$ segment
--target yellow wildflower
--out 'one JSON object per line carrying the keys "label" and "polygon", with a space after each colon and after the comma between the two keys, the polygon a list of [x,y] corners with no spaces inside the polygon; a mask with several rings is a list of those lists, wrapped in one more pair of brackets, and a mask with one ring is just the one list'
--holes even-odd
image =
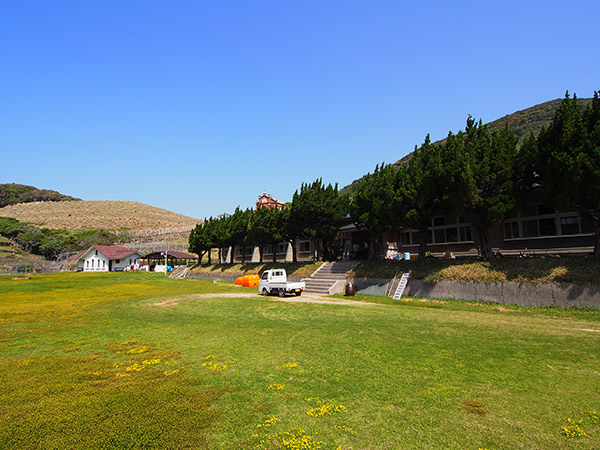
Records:
{"label": "yellow wildflower", "polygon": [[138,354],[147,351],[148,347],[146,346],[140,346],[142,347],[133,348],[127,351],[126,353],[129,354]]}
{"label": "yellow wildflower", "polygon": [[146,360],[142,361],[142,364],[145,365],[153,365],[158,364],[162,361],[159,359],[152,359],[150,360]]}
{"label": "yellow wildflower", "polygon": [[143,364],[135,363],[130,366],[126,367],[126,369],[125,369],[127,372],[136,371],[138,372],[144,369],[145,366]]}
{"label": "yellow wildflower", "polygon": [[328,403],[324,404],[323,403],[320,407],[311,409],[312,410],[307,411],[307,415],[314,417],[321,417],[325,415],[330,415],[330,417],[333,413],[340,412],[345,412],[346,410],[345,405],[337,405],[331,402]]}
{"label": "yellow wildflower", "polygon": [[225,364],[213,364],[211,368],[211,372],[214,373],[219,373],[223,371],[227,368],[227,365]]}

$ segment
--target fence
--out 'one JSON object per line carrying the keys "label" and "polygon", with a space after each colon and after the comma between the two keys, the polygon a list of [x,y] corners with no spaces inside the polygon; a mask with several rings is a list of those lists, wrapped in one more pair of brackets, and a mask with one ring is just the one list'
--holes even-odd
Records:
{"label": "fence", "polygon": [[15,274],[40,273],[54,273],[59,272],[64,268],[64,264],[51,261],[35,262],[4,261],[0,263],[0,275],[7,274]]}
{"label": "fence", "polygon": [[129,230],[117,231],[116,234],[120,236],[144,238],[148,237],[165,235],[181,233],[189,233],[196,225],[186,225],[184,226],[157,229],[139,230]]}
{"label": "fence", "polygon": [[187,252],[189,245],[187,241],[169,242],[162,241],[160,242],[133,242],[121,244],[120,245],[127,248],[132,250],[136,250],[143,254],[151,253],[157,251],[162,251],[168,248],[170,250]]}

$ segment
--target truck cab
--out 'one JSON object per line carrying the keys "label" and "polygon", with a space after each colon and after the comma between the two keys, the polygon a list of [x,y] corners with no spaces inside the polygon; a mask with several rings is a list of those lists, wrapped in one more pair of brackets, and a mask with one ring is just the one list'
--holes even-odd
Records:
{"label": "truck cab", "polygon": [[281,298],[288,294],[292,294],[299,296],[305,288],[305,284],[303,281],[299,282],[287,282],[287,275],[285,269],[281,268],[279,269],[273,269],[264,271],[261,276],[258,287],[259,292],[265,295],[278,294]]}

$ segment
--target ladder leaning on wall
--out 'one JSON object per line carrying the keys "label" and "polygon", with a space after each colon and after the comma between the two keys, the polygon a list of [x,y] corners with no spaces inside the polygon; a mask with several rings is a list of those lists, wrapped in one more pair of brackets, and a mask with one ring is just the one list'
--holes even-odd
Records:
{"label": "ladder leaning on wall", "polygon": [[408,282],[409,274],[410,273],[403,273],[403,274],[397,287],[393,297],[394,300],[400,300]]}

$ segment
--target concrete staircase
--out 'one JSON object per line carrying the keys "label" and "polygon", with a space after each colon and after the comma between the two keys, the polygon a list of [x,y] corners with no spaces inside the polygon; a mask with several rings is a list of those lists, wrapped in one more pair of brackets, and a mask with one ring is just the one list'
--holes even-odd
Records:
{"label": "concrete staircase", "polygon": [[343,292],[345,288],[346,280],[346,272],[352,269],[358,265],[361,261],[346,261],[342,262],[325,263],[308,278],[303,279],[306,285],[305,292],[327,295]]}

